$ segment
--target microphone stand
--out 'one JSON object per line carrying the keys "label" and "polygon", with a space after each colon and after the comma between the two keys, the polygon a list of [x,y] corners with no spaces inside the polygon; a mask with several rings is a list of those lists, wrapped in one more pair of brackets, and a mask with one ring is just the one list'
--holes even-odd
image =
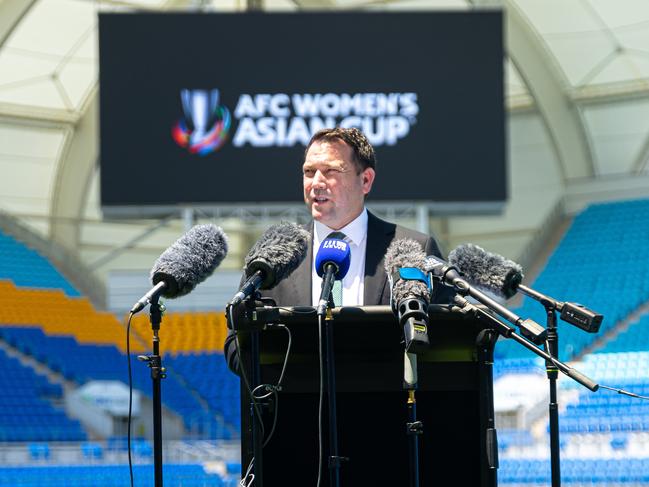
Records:
{"label": "microphone stand", "polygon": [[[560,311],[561,319],[589,333],[598,333],[603,316],[576,303],[560,302],[553,298],[519,283],[517,290],[537,301],[543,306],[546,312],[547,326],[547,338],[544,344],[545,351],[552,357],[558,357],[558,333],[556,312]],[[549,413],[550,435],[551,471],[552,487],[560,487],[561,483],[560,474],[560,462],[559,419],[556,381],[558,376],[558,370],[553,360],[546,360],[546,373],[549,380],[550,392]]]}
{"label": "microphone stand", "polygon": [[398,302],[396,307],[398,311],[399,323],[403,327],[404,339],[404,366],[403,389],[407,391],[407,405],[408,419],[406,423],[406,434],[408,439],[409,451],[410,487],[419,487],[419,436],[423,434],[423,423],[417,419],[416,402],[416,391],[418,387],[418,353],[423,353],[429,349],[429,341],[427,327],[428,323],[426,318],[422,319],[422,312],[427,316],[428,312],[427,305],[414,295]]}
{"label": "microphone stand", "polygon": [[[557,384],[558,370],[552,361],[546,359],[546,373],[549,381],[550,391],[549,413],[550,435],[551,473],[552,487],[560,487],[561,483],[560,472],[560,452],[558,398],[557,397]],[[546,303],[544,303],[547,316],[547,340],[544,346],[547,353],[554,357],[558,357],[558,332],[556,324],[556,314],[554,308]]]}
{"label": "microphone stand", "polygon": [[[255,412],[255,398],[251,396],[250,401],[250,412],[252,419],[251,423],[254,465],[254,477],[256,485],[263,487],[264,483],[263,478],[263,439],[262,430],[263,426],[260,422],[261,420]],[[260,329],[253,329],[250,333],[251,376],[250,380],[251,394],[261,382],[260,354],[259,341]],[[258,291],[254,295],[253,299],[246,299],[244,302],[248,311],[255,310],[256,302],[261,297]],[[259,406],[258,411],[260,415],[262,411],[262,404],[258,403]]]}
{"label": "microphone stand", "polygon": [[[337,423],[335,369],[333,330],[333,318],[332,309],[334,305],[331,291],[328,297],[324,325],[324,331],[320,326],[320,340],[323,340],[325,351],[325,362],[326,388],[328,404],[329,434],[329,444],[330,454],[328,462],[328,466],[330,474],[330,487],[340,487],[340,470],[342,461],[348,460],[348,458],[340,457],[338,451]],[[319,320],[322,324],[322,316],[320,315]],[[331,277],[333,280],[333,273]]]}
{"label": "microphone stand", "polygon": [[483,477],[482,481],[483,485],[497,485],[497,470],[499,466],[497,432],[495,422],[493,383],[494,348],[498,339],[498,333],[493,327],[486,327],[480,331],[476,340],[478,360],[483,393],[480,398],[481,423],[485,426],[481,431],[481,440],[485,448],[486,455],[481,460],[483,466],[481,470]]}
{"label": "microphone stand", "polygon": [[162,317],[163,305],[158,304],[159,295],[155,293],[150,302],[150,320],[153,333],[152,344],[152,354],[148,356],[138,356],[139,360],[146,362],[151,371],[153,402],[153,423],[154,443],[153,447],[154,459],[154,483],[155,487],[163,487],[162,442],[162,424],[161,401],[161,380],[166,378],[165,369],[162,364],[159,348],[160,339],[158,334]]}
{"label": "microphone stand", "polygon": [[[551,476],[552,487],[560,487],[561,483],[560,472],[560,441],[558,404],[556,383],[558,375],[558,370],[554,363],[550,360],[546,360],[546,373],[549,380],[550,393],[549,412],[550,438]],[[547,339],[544,347],[547,353],[553,357],[558,357],[558,333],[556,311],[560,304],[552,298],[520,284],[519,288],[523,293],[536,300],[545,307],[547,322]]]}
{"label": "microphone stand", "polygon": [[[462,296],[456,294],[455,301],[465,311],[469,311],[473,312],[477,319],[487,321],[491,329],[505,337],[514,339],[517,342],[552,364],[556,372],[561,371],[585,387],[592,391],[598,391],[599,385],[573,368],[569,367],[553,357],[547,352],[540,349],[516,333],[512,327],[504,323],[488,312],[470,303]],[[494,476],[498,467],[497,452],[497,437],[495,428],[489,428],[486,429],[487,452],[492,451],[492,457],[490,467],[494,469]],[[491,410],[486,412],[488,421],[487,425],[495,425],[493,407],[493,397],[487,398],[487,403],[491,404]],[[481,356],[482,366],[491,368],[491,364],[487,362],[489,359],[489,350],[484,351],[481,346]],[[491,354],[491,363],[493,359],[493,354]],[[553,469],[553,483],[555,473]],[[556,381],[555,383],[555,394],[556,392]],[[557,470],[557,477],[560,472]],[[490,390],[493,395],[492,389],[485,389]]]}
{"label": "microphone stand", "polygon": [[408,393],[407,403],[408,417],[406,424],[406,433],[409,439],[409,456],[410,478],[410,487],[419,487],[419,456],[418,458],[419,435],[423,434],[423,423],[417,420],[415,390],[416,392],[418,379],[417,358],[417,354],[404,351],[404,378],[403,387]]}

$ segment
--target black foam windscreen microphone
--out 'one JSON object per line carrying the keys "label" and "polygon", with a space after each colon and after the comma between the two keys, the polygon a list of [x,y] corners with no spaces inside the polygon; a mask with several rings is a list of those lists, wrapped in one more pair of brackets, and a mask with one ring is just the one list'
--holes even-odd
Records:
{"label": "black foam windscreen microphone", "polygon": [[150,275],[154,287],[137,302],[131,309],[131,313],[136,313],[143,309],[155,296],[163,296],[167,298],[176,298],[190,293],[196,285],[208,278],[220,264],[226,255],[228,250],[227,236],[220,227],[212,224],[195,225],[161,254],[152,267]]}
{"label": "black foam windscreen microphone", "polygon": [[500,255],[489,252],[478,246],[470,243],[460,245],[449,253],[448,260],[449,264],[457,267],[471,284],[507,299],[515,295],[524,277],[522,267],[518,264]]}
{"label": "black foam windscreen microphone", "polygon": [[391,284],[391,302],[393,310],[399,319],[399,323],[404,329],[406,351],[410,353],[417,353],[427,350],[429,346],[429,342],[427,330],[428,320],[428,306],[430,299],[430,290],[427,284],[415,279],[402,279],[399,273],[402,268],[415,268],[423,271],[426,256],[420,244],[413,239],[400,239],[394,241],[387,250],[384,260],[386,273]]}
{"label": "black foam windscreen microphone", "polygon": [[449,262],[456,266],[460,269],[470,283],[494,293],[499,296],[509,299],[519,291],[532,298],[559,311],[561,319],[590,333],[598,333],[604,316],[578,303],[558,301],[522,284],[523,274],[520,265],[504,257],[486,250],[474,244],[462,244],[449,253]]}
{"label": "black foam windscreen microphone", "polygon": [[305,258],[308,248],[309,232],[293,223],[282,222],[267,229],[253,246],[245,258],[245,273],[247,280],[230,302],[230,305],[236,305],[240,303],[259,289],[270,289],[293,272]]}

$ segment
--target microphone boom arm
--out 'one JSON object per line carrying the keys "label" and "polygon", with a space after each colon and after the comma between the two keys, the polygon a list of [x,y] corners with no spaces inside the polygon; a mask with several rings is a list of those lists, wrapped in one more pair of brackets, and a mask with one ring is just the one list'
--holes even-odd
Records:
{"label": "microphone boom arm", "polygon": [[535,346],[524,338],[516,333],[512,327],[502,322],[492,315],[484,310],[470,303],[464,297],[456,296],[456,303],[465,309],[471,311],[480,319],[485,319],[489,321],[496,330],[500,334],[507,338],[511,338],[537,355],[555,364],[560,371],[585,387],[594,392],[599,389],[599,385],[591,379],[578,371],[564,364],[544,351]]}
{"label": "microphone boom arm", "polygon": [[443,284],[454,288],[460,294],[464,296],[468,295],[475,299],[482,304],[514,325],[519,327],[524,336],[536,344],[542,344],[547,337],[547,331],[540,325],[530,319],[524,319],[507,309],[485,294],[472,287],[468,282],[460,278],[456,268],[452,266],[444,265],[446,266],[433,268],[430,272],[433,278],[439,281]]}

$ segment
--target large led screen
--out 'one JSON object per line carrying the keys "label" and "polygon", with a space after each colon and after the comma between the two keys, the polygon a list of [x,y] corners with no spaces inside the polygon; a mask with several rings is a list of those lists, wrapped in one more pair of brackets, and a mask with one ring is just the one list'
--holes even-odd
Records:
{"label": "large led screen", "polygon": [[302,200],[301,166],[306,143],[316,130],[337,125],[360,128],[377,149],[377,177],[369,202],[422,202],[459,208],[497,207],[507,196],[503,87],[502,13],[494,12],[246,14],[100,14],[100,73],[101,201],[105,212],[127,208],[142,210],[187,205],[256,204],[260,202],[295,203]]}

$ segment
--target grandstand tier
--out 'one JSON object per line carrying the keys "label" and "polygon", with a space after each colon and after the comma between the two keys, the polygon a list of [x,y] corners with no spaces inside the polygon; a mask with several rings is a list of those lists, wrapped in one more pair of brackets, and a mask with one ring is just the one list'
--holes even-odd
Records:
{"label": "grandstand tier", "polygon": [[0,231],[0,279],[10,278],[17,286],[36,288],[60,290],[68,296],[75,297],[80,296],[79,291],[44,257],[34,250],[29,248],[15,238]]}
{"label": "grandstand tier", "polygon": [[[559,321],[559,358],[564,361],[579,356],[586,347],[590,346],[600,337],[615,328],[618,323],[646,302],[649,295],[649,260],[644,252],[649,232],[649,200],[633,200],[592,205],[577,216],[543,269],[530,287],[561,301],[569,301],[581,303],[603,314],[604,318],[599,334],[593,335]],[[525,297],[522,307],[516,311],[521,317],[530,317],[542,325],[546,323],[545,309],[534,300]],[[510,340],[500,341],[496,349],[496,357],[530,357],[532,353]],[[596,234],[597,242],[592,239]]]}

